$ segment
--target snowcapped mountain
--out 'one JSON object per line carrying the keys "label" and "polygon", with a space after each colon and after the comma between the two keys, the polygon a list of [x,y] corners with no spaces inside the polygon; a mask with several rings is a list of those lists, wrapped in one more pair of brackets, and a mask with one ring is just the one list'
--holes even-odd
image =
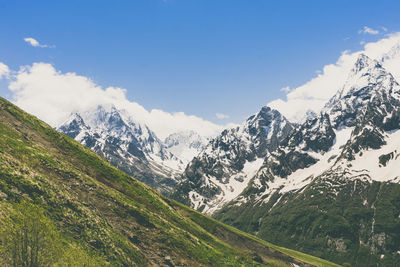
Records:
{"label": "snowcapped mountain", "polygon": [[182,132],[174,133],[170,135],[164,140],[164,144],[167,150],[176,156],[186,165],[196,156],[204,149],[209,141],[209,139],[201,136],[197,133],[193,131]]}
{"label": "snowcapped mountain", "polygon": [[170,192],[172,188],[176,185],[178,178],[184,167],[184,163],[177,157],[168,150],[161,140],[143,123],[137,121],[133,118],[124,110],[119,110],[112,105],[100,105],[95,108],[78,113],[72,114],[70,118],[58,128],[59,131],[68,135],[72,138],[83,144],[105,158],[114,165],[149,185],[154,187],[164,193]]}
{"label": "snowcapped mountain", "polygon": [[279,112],[268,107],[263,107],[258,113],[248,118],[244,124],[235,128],[225,130],[217,137],[211,140],[201,153],[189,163],[183,175],[182,182],[177,188],[173,195],[173,197],[197,209],[209,214],[220,208],[225,204],[239,195],[262,164],[266,155],[277,147],[280,141],[285,138],[292,129],[291,125]]}
{"label": "snowcapped mountain", "polygon": [[213,214],[216,218],[259,236],[269,241],[295,248],[341,263],[349,262],[357,266],[392,266],[400,261],[400,171],[398,167],[400,162],[400,87],[392,75],[377,61],[371,59],[364,55],[360,55],[342,88],[330,100],[319,115],[310,117],[305,122],[294,129],[267,157],[245,190],[232,201]]}
{"label": "snowcapped mountain", "polygon": [[[351,158],[362,149],[373,148],[378,149],[379,145],[384,143],[384,130],[392,130],[398,126],[395,122],[398,121],[398,98],[399,86],[392,76],[376,61],[370,59],[362,54],[357,61],[345,85],[327,104],[319,116],[310,118],[293,132],[266,160],[253,181],[253,187],[261,190],[263,194],[260,199],[271,195],[277,190],[291,191],[302,188],[313,180],[312,178],[317,176],[336,162],[335,158],[343,151],[342,147],[350,140],[353,146],[347,146],[350,150],[346,158]],[[374,143],[362,142],[367,138],[373,139]]]}

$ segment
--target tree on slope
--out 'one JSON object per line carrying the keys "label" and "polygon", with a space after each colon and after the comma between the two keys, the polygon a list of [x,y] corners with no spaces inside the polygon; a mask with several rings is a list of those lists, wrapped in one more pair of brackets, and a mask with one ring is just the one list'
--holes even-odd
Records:
{"label": "tree on slope", "polygon": [[55,264],[61,255],[62,251],[60,239],[51,220],[45,215],[43,209],[28,202],[22,202],[15,205],[13,210],[9,215],[1,221],[0,236],[0,266],[7,266],[35,267],[39,266],[51,266]]}

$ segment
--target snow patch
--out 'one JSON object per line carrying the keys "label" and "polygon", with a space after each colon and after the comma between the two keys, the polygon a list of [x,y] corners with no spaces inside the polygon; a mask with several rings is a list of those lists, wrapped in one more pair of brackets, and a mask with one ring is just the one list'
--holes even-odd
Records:
{"label": "snow patch", "polygon": [[344,128],[340,128],[339,130],[335,130],[335,140],[333,145],[328,152],[324,153],[317,153],[313,151],[309,151],[308,153],[315,158],[318,159],[317,163],[307,168],[297,170],[287,177],[285,178],[276,177],[272,183],[268,183],[269,189],[259,198],[261,199],[263,195],[269,194],[268,198],[264,199],[264,202],[268,202],[272,192],[279,190],[283,194],[294,190],[298,190],[305,187],[311,182],[313,178],[318,176],[334,164],[331,158],[340,154],[341,148],[347,142],[351,135],[353,128],[351,127]]}
{"label": "snow patch", "polygon": [[229,183],[225,184],[213,177],[207,176],[208,180],[217,186],[221,188],[222,192],[206,205],[206,208],[202,211],[207,214],[211,214],[222,207],[223,205],[237,197],[246,188],[248,184],[251,179],[262,165],[265,159],[262,158],[257,158],[256,160],[249,162],[248,160],[244,165],[242,171],[230,177]]}
{"label": "snow patch", "polygon": [[[395,131],[387,132],[386,135],[386,144],[379,149],[375,150],[371,149],[369,150],[363,151],[362,156],[356,154],[355,160],[351,161],[351,165],[350,169],[354,174],[354,172],[367,174],[372,180],[383,182],[391,181],[392,182],[399,182],[400,174],[398,167],[400,166],[400,129]],[[391,153],[393,152],[393,159],[390,159],[385,166],[379,164],[379,156]]]}

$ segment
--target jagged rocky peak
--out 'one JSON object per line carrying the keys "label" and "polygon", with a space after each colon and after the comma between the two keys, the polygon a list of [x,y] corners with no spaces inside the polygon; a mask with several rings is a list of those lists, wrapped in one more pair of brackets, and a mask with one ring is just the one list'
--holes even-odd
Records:
{"label": "jagged rocky peak", "polygon": [[224,130],[220,135],[210,141],[204,150],[189,163],[183,175],[183,179],[181,183],[174,194],[174,198],[206,213],[211,214],[218,209],[241,193],[246,187],[251,178],[253,177],[269,152],[276,148],[281,141],[286,137],[293,128],[290,122],[282,115],[279,112],[268,107],[263,107],[260,111],[246,120],[242,125],[229,129]]}
{"label": "jagged rocky peak", "polygon": [[255,152],[257,157],[265,157],[268,150],[272,150],[277,147],[279,142],[292,128],[292,126],[281,113],[265,105],[257,114],[252,116],[248,118],[243,127],[243,131],[248,133],[254,143]]}
{"label": "jagged rocky peak", "polygon": [[185,164],[167,149],[154,132],[152,132],[146,124],[140,121],[135,120],[131,114],[124,110],[117,109],[113,104],[107,105],[99,105],[81,112],[71,114],[70,118],[62,125],[58,129],[91,149],[100,155],[104,157],[111,163],[127,173],[152,186],[164,193],[169,193],[178,181],[177,178],[183,170]]}
{"label": "jagged rocky peak", "polygon": [[379,62],[370,58],[366,55],[364,54],[360,54],[357,59],[354,68],[351,70],[356,73],[357,73],[365,69],[370,69],[380,68],[382,67]]}
{"label": "jagged rocky peak", "polygon": [[[347,170],[354,170],[352,174],[356,176],[363,170],[375,172],[374,168],[378,167],[379,157],[375,155],[371,157],[377,162],[372,161],[361,168],[359,162],[365,162],[369,160],[364,154],[378,154],[379,149],[387,148],[396,131],[400,128],[400,103],[398,95],[399,86],[391,74],[384,69],[380,63],[361,54],[356,61],[343,87],[327,104],[318,116],[307,120],[293,131],[288,137],[281,142],[279,147],[271,153],[258,172],[250,186],[253,197],[268,203],[273,195],[300,192],[316,178],[324,172],[328,172],[334,176],[341,177],[349,176]],[[250,194],[246,194],[236,198],[244,203],[250,199]],[[341,174],[335,173],[340,165]],[[348,180],[353,181],[352,176]]]}
{"label": "jagged rocky peak", "polygon": [[140,149],[151,157],[157,156],[163,159],[171,157],[165,150],[164,146],[155,133],[151,131],[147,125],[142,122],[134,120],[130,114],[124,110],[117,109],[114,105],[110,104],[100,105],[84,111],[78,114],[90,130],[91,134],[95,133],[105,139],[112,136],[123,141],[133,142],[140,146]]}
{"label": "jagged rocky peak", "polygon": [[276,110],[272,109],[265,105],[259,112],[251,116],[241,125],[234,128],[224,130],[217,138],[213,138],[203,154],[219,153],[220,155],[226,155],[223,151],[230,152],[229,159],[234,155],[241,157],[246,160],[252,161],[256,158],[265,157],[268,151],[276,148],[280,140],[290,132],[293,128],[290,122],[280,113]]}
{"label": "jagged rocky peak", "polygon": [[116,129],[120,128],[126,124],[122,118],[119,110],[113,105],[109,104],[110,105],[99,105],[94,108],[89,109],[81,113],[80,115],[91,128],[101,128],[109,130]]}
{"label": "jagged rocky peak", "polygon": [[279,179],[290,180],[296,171],[308,168],[318,162],[324,154],[332,150],[333,145],[338,142],[335,130],[332,126],[328,114],[324,113],[320,113],[317,117],[310,118],[301,125],[295,129],[280,143],[279,147],[268,156],[255,177],[252,186],[258,189],[263,186],[271,189],[268,194],[277,189],[272,182],[277,182],[278,188],[280,185]]}
{"label": "jagged rocky peak", "polygon": [[281,144],[282,147],[286,147],[295,149],[299,148],[304,151],[311,150],[315,152],[324,151],[328,151],[333,144],[335,136],[328,114],[324,113],[320,113],[320,115],[313,117],[311,117],[308,119],[301,125],[285,140]]}
{"label": "jagged rocky peak", "polygon": [[62,132],[67,135],[74,139],[82,132],[85,132],[89,130],[89,128],[85,123],[82,118],[78,113],[75,112],[71,114],[71,116],[59,127],[59,131]]}
{"label": "jagged rocky peak", "polygon": [[394,99],[399,98],[399,85],[391,74],[377,61],[371,59],[362,53],[358,58],[352,70],[349,75],[347,80],[342,89],[337,92],[324,107],[323,111],[329,114],[333,123],[336,128],[340,126],[355,126],[356,120],[362,117],[358,115],[364,114],[368,106],[372,104],[375,106],[379,106],[381,104],[390,104]]}
{"label": "jagged rocky peak", "polygon": [[[330,100],[318,116],[309,118],[291,133],[270,156],[258,173],[258,177],[261,182],[276,180],[276,176],[285,179],[298,171],[320,165],[327,168],[333,164],[335,158],[339,158],[340,151],[344,151],[341,156],[349,160],[354,158],[354,154],[369,148],[376,149],[385,144],[383,130],[393,129],[399,117],[398,111],[399,103],[396,99],[399,86],[391,74],[384,69],[379,62],[361,54],[357,59],[343,87]],[[316,172],[309,172],[311,176]],[[301,173],[308,173],[306,170]]]}

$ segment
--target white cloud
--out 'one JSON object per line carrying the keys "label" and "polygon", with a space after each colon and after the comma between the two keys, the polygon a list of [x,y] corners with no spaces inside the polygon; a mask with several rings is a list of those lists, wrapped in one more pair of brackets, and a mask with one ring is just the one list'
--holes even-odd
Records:
{"label": "white cloud", "polygon": [[225,114],[219,113],[217,113],[215,114],[217,118],[222,120],[223,119],[227,119],[231,116]]}
{"label": "white cloud", "polygon": [[324,66],[322,72],[305,84],[299,87],[292,89],[286,96],[286,100],[280,99],[275,100],[269,103],[271,107],[277,109],[290,120],[295,121],[301,121],[304,117],[307,111],[319,112],[325,104],[343,85],[359,54],[363,53],[372,58],[381,61],[384,67],[388,69],[394,76],[398,80],[400,80],[400,33],[391,34],[387,37],[378,41],[365,44],[364,49],[356,52],[344,51],[339,58],[336,63]]}
{"label": "white cloud", "polygon": [[387,32],[389,30],[385,27],[381,27],[381,29],[385,32]]}
{"label": "white cloud", "polygon": [[359,30],[359,34],[367,34],[376,35],[380,33],[379,30],[377,30],[370,28],[366,26],[363,26],[365,27],[361,30]]}
{"label": "white cloud", "polygon": [[285,87],[280,89],[280,91],[287,93],[291,91],[289,90],[291,90],[289,86],[287,86]]}
{"label": "white cloud", "polygon": [[52,65],[44,63],[34,63],[32,66],[22,67],[9,84],[9,88],[13,94],[14,103],[48,123],[53,127],[58,126],[65,121],[72,112],[77,111],[82,111],[96,106],[100,104],[113,104],[118,108],[126,110],[137,120],[145,123],[162,139],[174,132],[193,130],[204,136],[212,136],[217,134],[225,128],[225,126],[215,124],[196,116],[186,114],[182,112],[170,113],[157,109],[149,111],[139,104],[135,102],[129,101],[126,97],[126,90],[121,88],[113,87],[109,87],[104,89],[97,85],[89,78],[72,73],[62,73],[56,70]]}
{"label": "white cloud", "polygon": [[30,45],[34,47],[47,48],[53,48],[56,46],[44,44],[40,44],[36,39],[30,37],[28,38],[24,38],[24,41]]}
{"label": "white cloud", "polygon": [[2,79],[4,77],[8,77],[8,76],[10,72],[9,68],[8,67],[8,66],[1,62],[0,63],[0,79]]}

